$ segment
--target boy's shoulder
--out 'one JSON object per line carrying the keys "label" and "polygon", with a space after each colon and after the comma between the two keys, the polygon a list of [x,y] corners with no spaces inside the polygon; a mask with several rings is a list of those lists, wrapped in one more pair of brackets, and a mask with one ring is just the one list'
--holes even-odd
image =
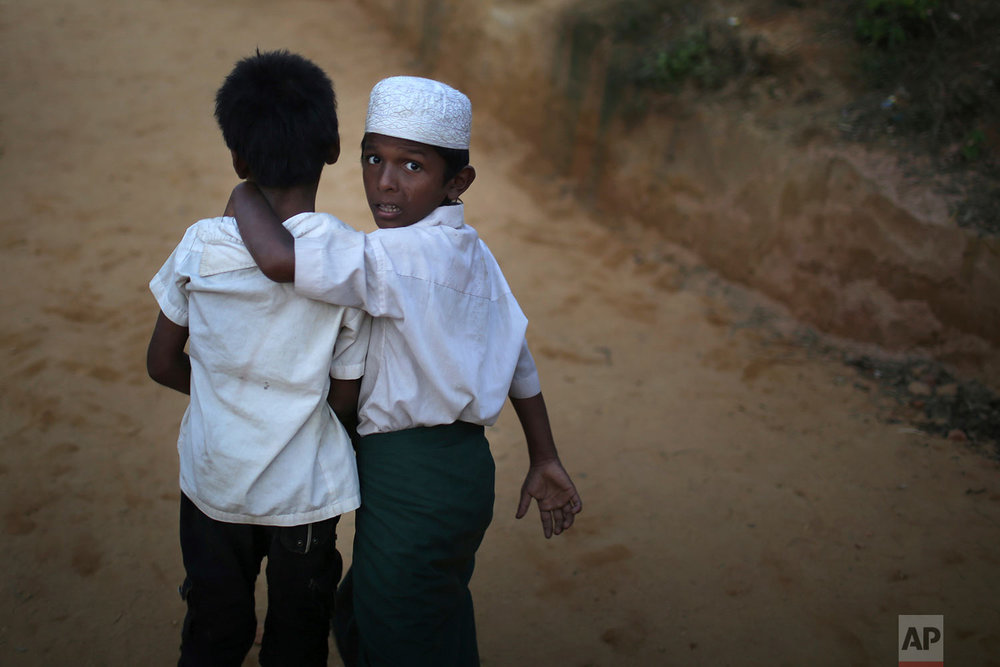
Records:
{"label": "boy's shoulder", "polygon": [[199,220],[189,227],[188,231],[188,235],[192,235],[196,240],[203,242],[207,242],[219,240],[241,240],[235,218],[230,216],[217,216],[215,217],[204,218]]}
{"label": "boy's shoulder", "polygon": [[436,225],[427,225],[415,224],[406,227],[378,229],[367,234],[371,243],[396,261],[428,261],[450,262],[457,258],[466,257],[476,252],[475,248],[478,242],[478,237],[470,227],[462,230]]}
{"label": "boy's shoulder", "polygon": [[[218,216],[199,220],[187,229],[183,243],[198,247],[209,245],[233,245],[245,247],[235,218],[231,216]],[[350,226],[332,214],[316,212],[304,212],[285,220],[282,224],[294,237],[307,237],[318,236],[335,231],[356,231]]]}
{"label": "boy's shoulder", "polygon": [[288,219],[282,223],[293,236],[307,238],[337,231],[350,232],[355,232],[355,229],[332,214],[321,212],[305,212]]}
{"label": "boy's shoulder", "polygon": [[202,252],[207,244],[229,241],[235,241],[242,244],[234,218],[228,218],[231,225],[227,223],[227,217],[220,216],[212,218],[203,218],[188,226],[174,252],[198,253]]}

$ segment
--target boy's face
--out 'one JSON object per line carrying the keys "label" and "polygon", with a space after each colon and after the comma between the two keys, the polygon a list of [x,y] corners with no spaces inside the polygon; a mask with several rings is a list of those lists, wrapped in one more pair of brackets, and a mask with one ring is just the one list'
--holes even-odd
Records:
{"label": "boy's face", "polygon": [[444,176],[446,166],[444,158],[429,145],[409,140],[369,133],[365,137],[362,148],[362,163],[363,181],[369,206],[378,228],[397,228],[411,225],[421,220],[444,202],[457,198],[465,188],[456,188],[454,178],[445,183]]}

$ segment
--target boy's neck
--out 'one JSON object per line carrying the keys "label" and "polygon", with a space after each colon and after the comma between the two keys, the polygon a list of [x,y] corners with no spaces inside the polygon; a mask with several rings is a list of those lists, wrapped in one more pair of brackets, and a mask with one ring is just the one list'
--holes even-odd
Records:
{"label": "boy's neck", "polygon": [[300,213],[307,212],[314,212],[318,184],[295,186],[284,188],[275,188],[259,187],[262,193],[280,220],[284,221]]}

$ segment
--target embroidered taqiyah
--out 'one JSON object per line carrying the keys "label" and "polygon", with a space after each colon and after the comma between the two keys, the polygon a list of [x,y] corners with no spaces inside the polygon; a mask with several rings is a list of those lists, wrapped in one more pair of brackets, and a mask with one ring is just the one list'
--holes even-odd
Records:
{"label": "embroidered taqiyah", "polygon": [[441,82],[425,78],[408,76],[398,76],[384,79],[376,84],[371,92],[366,122],[365,131],[451,149],[468,149],[470,144],[472,110],[469,98],[459,91]]}

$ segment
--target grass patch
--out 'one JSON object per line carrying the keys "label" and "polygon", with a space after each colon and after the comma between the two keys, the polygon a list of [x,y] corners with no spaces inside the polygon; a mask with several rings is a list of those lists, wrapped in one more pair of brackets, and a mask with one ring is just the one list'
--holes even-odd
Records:
{"label": "grass patch", "polygon": [[[585,0],[570,7],[563,16],[561,43],[569,46],[569,63],[587,61],[599,52],[607,59],[606,88],[611,98],[605,109],[606,116],[615,110],[644,114],[648,109],[649,98],[664,94],[676,94],[688,86],[701,91],[717,91],[731,81],[760,70],[754,62],[752,50],[742,39],[737,24],[708,14],[703,4],[676,0]],[[571,70],[568,88],[573,89]]]}
{"label": "grass patch", "polygon": [[[807,10],[825,12],[828,25],[836,25],[844,47],[854,50],[855,101],[841,111],[840,130],[846,139],[882,145],[906,158],[921,156],[910,163],[929,162],[934,176],[943,177],[957,203],[953,211],[957,223],[985,235],[1000,235],[1000,4],[990,0],[748,0],[742,5],[730,5],[728,10],[770,16]],[[796,55],[775,52],[736,17],[726,16],[715,4],[673,0],[582,0],[569,7],[562,17],[560,41],[566,67],[555,75],[576,110],[588,86],[595,57],[603,58],[604,96],[600,113],[602,130],[617,115],[634,118],[660,108],[686,91],[699,95],[745,93],[759,80],[795,80]]]}
{"label": "grass patch", "polygon": [[958,224],[992,235],[1000,233],[1000,112],[1000,3],[980,0],[855,0],[849,5],[858,49],[857,66],[859,84],[866,93],[850,110],[850,138],[875,141],[889,137],[933,158],[935,168],[952,176],[963,196],[954,211]]}

